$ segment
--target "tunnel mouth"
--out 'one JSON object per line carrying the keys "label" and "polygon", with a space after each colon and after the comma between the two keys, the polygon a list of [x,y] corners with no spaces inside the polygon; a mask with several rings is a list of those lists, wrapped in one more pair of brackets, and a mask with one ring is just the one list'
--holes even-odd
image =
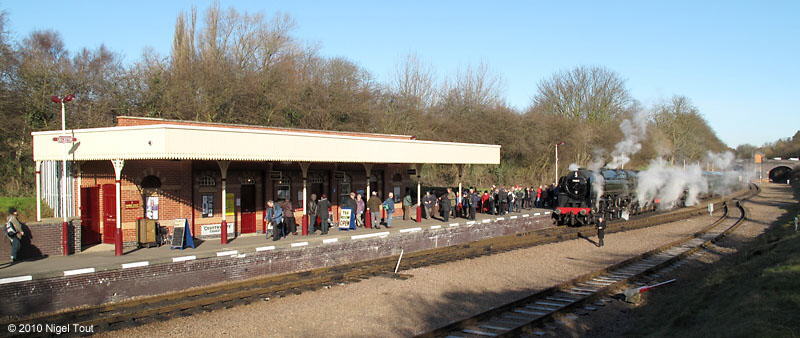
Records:
{"label": "tunnel mouth", "polygon": [[792,174],[792,169],[788,167],[784,166],[779,166],[769,171],[769,178],[771,182],[784,183],[791,178]]}

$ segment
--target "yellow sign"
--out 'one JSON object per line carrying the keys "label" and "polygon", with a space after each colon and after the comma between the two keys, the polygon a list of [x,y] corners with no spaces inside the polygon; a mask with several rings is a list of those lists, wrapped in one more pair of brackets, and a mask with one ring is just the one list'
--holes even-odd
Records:
{"label": "yellow sign", "polygon": [[231,216],[235,214],[235,194],[233,193],[227,193],[226,196],[226,215]]}

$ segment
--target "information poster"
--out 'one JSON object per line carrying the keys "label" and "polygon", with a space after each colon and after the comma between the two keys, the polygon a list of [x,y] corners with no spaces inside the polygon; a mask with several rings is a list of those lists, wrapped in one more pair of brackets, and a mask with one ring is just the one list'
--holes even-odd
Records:
{"label": "information poster", "polygon": [[235,194],[233,193],[227,193],[226,198],[226,214],[227,216],[231,216],[235,214]]}
{"label": "information poster", "polygon": [[148,196],[146,200],[146,213],[145,217],[148,219],[158,220],[159,216],[159,198],[154,196]]}
{"label": "information poster", "polygon": [[340,211],[339,224],[339,229],[345,230],[350,228],[350,222],[352,210],[350,209],[341,209]]}
{"label": "information poster", "polygon": [[214,196],[210,194],[206,195],[202,195],[202,217],[206,218],[211,217],[213,217],[214,200]]}

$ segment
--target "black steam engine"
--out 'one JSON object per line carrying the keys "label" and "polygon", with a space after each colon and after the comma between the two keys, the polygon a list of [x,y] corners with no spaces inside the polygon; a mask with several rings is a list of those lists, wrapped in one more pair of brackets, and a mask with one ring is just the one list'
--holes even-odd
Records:
{"label": "black steam engine", "polygon": [[[638,180],[638,171],[605,168],[597,171],[582,169],[572,171],[559,179],[556,206],[552,215],[558,225],[567,225],[576,226],[594,224],[597,217],[603,216],[607,219],[628,219],[629,216],[657,209],[661,201],[657,199],[644,204],[644,206],[637,201],[636,196]],[[724,186],[729,186],[722,173],[706,171],[702,173],[708,188],[706,192],[699,195],[700,199],[711,197],[713,192]],[[684,206],[688,191],[684,191],[677,205]]]}
{"label": "black steam engine", "polygon": [[[597,217],[603,216],[608,219],[621,218],[627,219],[630,215],[642,212],[636,200],[637,171],[610,169],[602,169],[598,171],[581,169],[572,171],[559,179],[556,207],[552,216],[559,225],[568,225],[575,226],[593,224]],[[650,209],[656,207],[651,202]]]}

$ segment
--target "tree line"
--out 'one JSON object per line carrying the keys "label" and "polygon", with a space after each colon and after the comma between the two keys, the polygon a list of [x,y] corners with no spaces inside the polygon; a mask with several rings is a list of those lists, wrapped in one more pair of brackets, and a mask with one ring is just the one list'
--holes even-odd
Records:
{"label": "tree line", "polygon": [[767,158],[773,158],[777,157],[784,158],[795,158],[800,157],[800,129],[791,137],[781,138],[775,141],[766,143],[760,146],[756,146],[751,144],[745,144],[739,145],[736,149],[737,158],[753,158],[757,154],[763,154]]}
{"label": "tree line", "polygon": [[[76,94],[77,100],[68,104],[68,128],[112,126],[117,116],[123,115],[303,128],[416,135],[420,139],[502,145],[500,166],[468,166],[463,181],[469,185],[550,183],[554,181],[553,144],[565,142],[559,149],[559,167],[564,171],[570,163],[586,163],[599,154],[598,149],[612,150],[622,136],[618,126],[621,120],[646,112],[649,126],[641,151],[634,156],[629,168],[645,167],[650,159],[661,155],[670,161],[701,161],[707,150],[718,151],[727,149],[688,98],[676,95],[648,108],[632,97],[623,76],[602,66],[580,66],[557,72],[537,82],[528,108],[514,109],[504,99],[502,78],[486,63],[465,66],[451,76],[437,76],[435,70],[414,53],[398,61],[390,79],[382,82],[351,59],[323,56],[314,44],[303,43],[293,34],[297,23],[287,14],[254,14],[213,6],[199,14],[195,8],[176,17],[171,53],[165,56],[146,49],[137,60],[129,63],[103,45],[95,48],[67,49],[58,31],[32,31],[19,41],[13,41],[7,31],[9,16],[0,13],[0,110],[4,123],[0,144],[0,195],[27,195],[33,192],[33,169],[30,132],[60,128],[60,107],[48,101],[51,95]],[[450,185],[458,174],[453,166],[431,166],[424,168],[429,185]]]}

